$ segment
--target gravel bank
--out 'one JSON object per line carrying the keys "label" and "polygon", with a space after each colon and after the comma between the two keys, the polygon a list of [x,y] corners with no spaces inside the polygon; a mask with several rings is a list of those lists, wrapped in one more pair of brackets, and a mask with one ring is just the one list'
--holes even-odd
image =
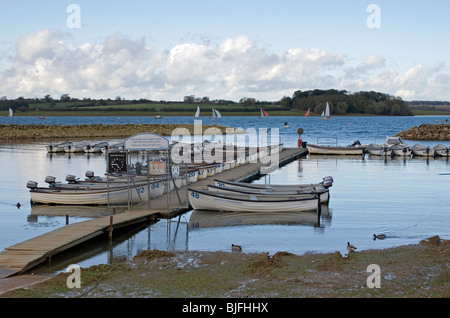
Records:
{"label": "gravel bank", "polygon": [[[139,124],[107,125],[100,124],[92,125],[21,125],[12,124],[8,125],[0,125],[0,139],[6,140],[39,139],[59,139],[92,138],[126,138],[141,133],[154,133],[163,136],[171,136],[175,129],[177,129],[177,135],[189,134],[194,135],[194,125],[168,124]],[[243,131],[224,126],[214,125],[202,125],[203,132],[208,129],[216,129],[217,133],[243,133]]]}
{"label": "gravel bank", "polygon": [[410,140],[425,140],[446,141],[450,141],[450,124],[423,124],[423,125],[412,127],[407,130],[399,132],[396,136],[402,137],[402,138]]}

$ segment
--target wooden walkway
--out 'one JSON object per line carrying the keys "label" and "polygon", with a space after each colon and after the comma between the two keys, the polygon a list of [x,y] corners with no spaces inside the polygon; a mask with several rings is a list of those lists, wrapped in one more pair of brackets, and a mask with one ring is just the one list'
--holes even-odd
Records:
{"label": "wooden walkway", "polygon": [[[107,216],[67,225],[52,231],[25,241],[6,248],[0,254],[0,278],[22,273],[43,262],[50,259],[54,255],[107,232],[110,228],[111,216]],[[159,212],[144,210],[146,211],[133,210],[121,213],[112,215],[112,228],[116,229],[134,224],[152,220],[159,216]]]}
{"label": "wooden walkway", "polygon": [[[41,263],[47,260],[50,260],[52,256],[91,239],[99,235],[105,234],[110,228],[111,219],[110,215],[86,221],[67,225],[47,233],[14,245],[7,248],[0,253],[0,286],[3,279],[16,274],[21,274]],[[224,180],[247,181],[256,178],[260,176],[261,163],[249,163],[223,172],[218,175],[196,182],[191,186],[202,187],[209,183],[215,178],[219,178]],[[112,228],[117,229],[123,227],[156,219],[165,213],[170,216],[173,211],[163,212],[152,210],[133,209],[122,213],[114,214],[112,220]],[[308,151],[302,148],[291,148],[282,150],[279,157],[280,161],[279,166],[286,164],[300,157]]]}

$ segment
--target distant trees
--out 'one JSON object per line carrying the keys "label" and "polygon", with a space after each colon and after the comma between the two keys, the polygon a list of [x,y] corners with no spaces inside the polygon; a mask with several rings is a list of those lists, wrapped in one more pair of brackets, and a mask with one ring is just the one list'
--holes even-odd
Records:
{"label": "distant trees", "polygon": [[[70,97],[68,93],[62,94],[59,99],[54,99],[48,94],[41,98],[26,98],[22,96],[10,101],[6,96],[0,96],[0,110],[8,110],[8,108],[21,111],[34,110],[39,109],[39,104],[46,104],[52,110],[72,110],[82,108],[89,111],[89,106],[103,106],[145,104],[175,104],[179,103],[209,105],[235,105],[241,111],[255,111],[255,108],[263,107],[267,110],[271,109],[281,111],[300,110],[305,112],[309,110],[320,115],[328,101],[331,113],[339,115],[352,114],[386,115],[397,116],[412,115],[409,105],[443,105],[449,105],[450,102],[428,102],[424,101],[404,102],[401,98],[392,96],[388,94],[372,91],[349,92],[345,90],[331,89],[327,90],[316,89],[307,91],[297,90],[290,96],[285,96],[277,101],[261,101],[251,97],[242,97],[239,102],[223,99],[210,100],[209,96],[199,97],[192,95],[184,96],[183,101],[154,101],[144,98],[129,100],[117,95],[114,99],[97,99],[85,97],[81,99]],[[223,111],[236,111],[230,108]],[[41,105],[40,110],[46,107]]]}
{"label": "distant trees", "polygon": [[279,102],[288,105],[292,105],[292,108],[305,111],[310,108],[314,113],[319,114],[325,109],[326,101],[330,106],[330,110],[332,114],[362,114],[381,115],[404,116],[413,115],[407,104],[401,98],[392,96],[387,94],[373,91],[363,91],[350,93],[345,90],[336,90],[336,89],[322,90],[316,89],[305,91],[298,90],[294,92],[289,104],[286,96]]}

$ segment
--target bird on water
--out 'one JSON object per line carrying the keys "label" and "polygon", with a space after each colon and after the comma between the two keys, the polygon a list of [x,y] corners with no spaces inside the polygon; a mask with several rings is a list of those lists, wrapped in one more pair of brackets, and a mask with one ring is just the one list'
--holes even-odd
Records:
{"label": "bird on water", "polygon": [[373,234],[373,240],[380,239],[378,240],[382,240],[386,238],[386,235],[384,234],[377,234],[379,235]]}
{"label": "bird on water", "polygon": [[232,244],[232,250],[235,251],[242,251],[242,246],[238,245]]}

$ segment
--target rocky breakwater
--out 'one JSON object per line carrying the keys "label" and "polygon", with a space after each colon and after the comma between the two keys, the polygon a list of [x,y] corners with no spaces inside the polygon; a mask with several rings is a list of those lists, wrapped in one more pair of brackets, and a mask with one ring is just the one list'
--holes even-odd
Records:
{"label": "rocky breakwater", "polygon": [[[0,125],[0,139],[7,140],[30,139],[57,139],[94,138],[126,138],[141,133],[152,133],[164,136],[171,136],[177,128],[176,135],[181,135],[194,134],[194,125],[168,124],[135,124],[113,125],[104,125],[100,124],[92,125],[21,125],[12,124],[8,125]],[[202,133],[211,134],[229,134],[244,133],[244,131],[224,126],[214,125],[202,125]]]}
{"label": "rocky breakwater", "polygon": [[396,136],[401,137],[408,140],[427,140],[446,141],[450,141],[450,124],[421,124],[423,125],[413,127],[408,129],[404,131],[399,132]]}

